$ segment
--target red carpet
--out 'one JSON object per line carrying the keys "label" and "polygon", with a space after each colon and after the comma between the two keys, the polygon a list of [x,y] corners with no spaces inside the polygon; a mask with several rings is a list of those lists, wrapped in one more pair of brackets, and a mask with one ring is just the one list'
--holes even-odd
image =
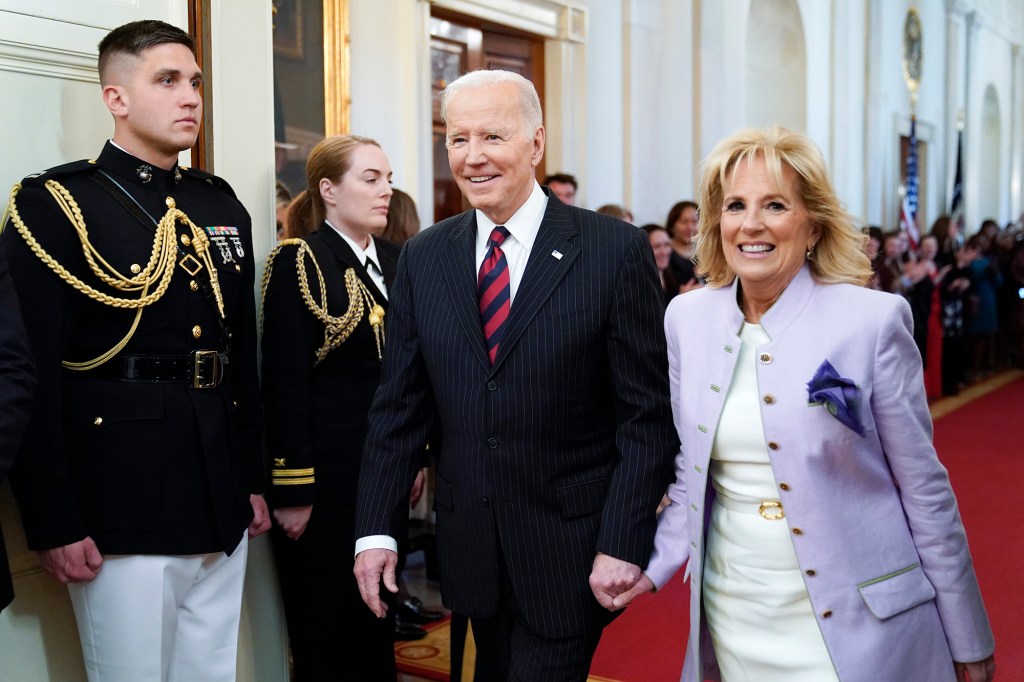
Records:
{"label": "red carpet", "polygon": [[1021,500],[1024,493],[1024,377],[1016,380],[969,403],[935,422],[935,443],[941,459],[948,469],[966,529],[980,584],[996,639],[996,680],[1024,680],[1024,623],[1020,618],[1024,605],[1024,537]]}
{"label": "red carpet", "polygon": [[[996,638],[997,680],[1024,681],[1024,623],[1020,620],[1024,603],[1024,509],[1024,378],[1018,378],[961,406],[954,399],[933,406],[933,412],[944,415],[935,421],[935,443],[941,459],[948,469],[967,531],[977,573]],[[688,626],[688,588],[678,576],[660,593],[641,597],[605,631],[591,670],[591,680],[626,682],[676,682],[681,672]]]}

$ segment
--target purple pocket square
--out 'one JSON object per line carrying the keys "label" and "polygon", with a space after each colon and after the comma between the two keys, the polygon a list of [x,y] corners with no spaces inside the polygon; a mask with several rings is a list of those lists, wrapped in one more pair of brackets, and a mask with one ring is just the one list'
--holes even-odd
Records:
{"label": "purple pocket square", "polygon": [[861,391],[852,380],[840,377],[827,358],[816,371],[813,378],[807,383],[808,391],[808,404],[813,406],[821,405],[843,424],[861,436],[866,435],[860,419],[861,399]]}

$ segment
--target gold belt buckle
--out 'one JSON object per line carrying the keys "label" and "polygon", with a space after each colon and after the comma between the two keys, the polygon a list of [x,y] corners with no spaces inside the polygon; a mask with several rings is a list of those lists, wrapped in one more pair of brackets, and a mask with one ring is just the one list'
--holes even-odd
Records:
{"label": "gold belt buckle", "polygon": [[763,500],[758,507],[758,514],[763,518],[771,521],[780,520],[785,517],[784,509],[780,501],[772,500]]}
{"label": "gold belt buckle", "polygon": [[222,368],[218,352],[213,350],[198,350],[193,352],[193,377],[192,384],[194,389],[207,389],[214,388],[219,385],[222,373]]}

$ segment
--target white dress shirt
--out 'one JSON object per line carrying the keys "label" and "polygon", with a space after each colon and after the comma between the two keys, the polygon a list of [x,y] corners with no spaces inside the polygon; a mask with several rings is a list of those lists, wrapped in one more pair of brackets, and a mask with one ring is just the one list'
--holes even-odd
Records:
{"label": "white dress shirt", "polygon": [[[336,231],[348,244],[352,249],[356,256],[362,264],[377,287],[387,300],[388,296],[387,288],[385,284],[382,271],[379,265],[379,260],[374,239],[370,237],[368,246],[365,250],[342,231],[325,219],[326,224]],[[371,261],[368,266],[367,260]]]}
{"label": "white dress shirt", "polygon": [[[547,197],[535,181],[533,190],[528,199],[504,225],[509,232],[509,236],[500,247],[505,255],[508,266],[510,283],[510,303],[513,302],[525,271],[528,260],[546,210]],[[486,255],[490,236],[496,224],[481,211],[477,209],[476,214],[477,227],[476,246],[476,272],[478,273]]]}

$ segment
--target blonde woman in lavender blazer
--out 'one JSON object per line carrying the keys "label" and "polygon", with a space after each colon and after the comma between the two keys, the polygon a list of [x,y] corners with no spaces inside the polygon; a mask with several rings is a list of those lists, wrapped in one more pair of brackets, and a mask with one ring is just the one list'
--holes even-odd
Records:
{"label": "blonde woman in lavender blazer", "polygon": [[[659,518],[654,553],[641,581],[614,601],[619,608],[641,593],[665,585],[685,563],[691,580],[690,632],[682,681],[726,680],[954,681],[988,682],[994,678],[994,643],[948,474],[937,458],[908,304],[900,297],[863,288],[871,272],[860,235],[834,195],[820,152],[805,136],[777,128],[741,130],[719,144],[706,161],[702,185],[698,269],[711,286],[676,298],[665,315],[674,421],[681,441],[670,502]],[[767,566],[771,578],[752,587],[748,575],[758,576],[767,554],[789,566]],[[750,503],[744,495],[757,484],[758,471],[771,494]],[[756,456],[729,457],[753,443]]]}

